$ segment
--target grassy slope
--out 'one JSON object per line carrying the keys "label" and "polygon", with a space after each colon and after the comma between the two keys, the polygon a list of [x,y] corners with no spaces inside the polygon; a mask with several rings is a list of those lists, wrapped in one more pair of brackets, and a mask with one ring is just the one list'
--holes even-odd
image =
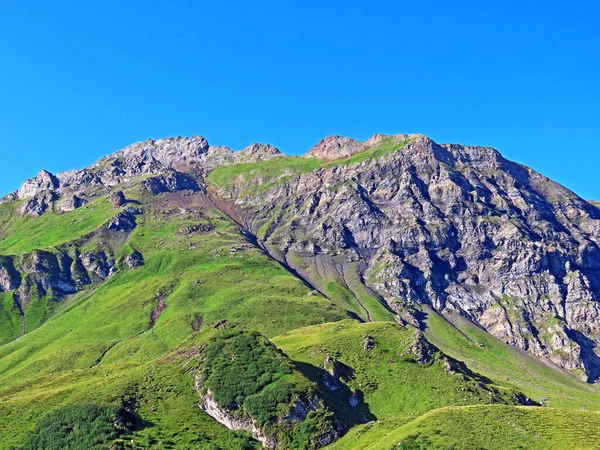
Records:
{"label": "grassy slope", "polygon": [[[272,336],[297,327],[344,318],[344,313],[321,296],[308,296],[311,290],[258,250],[247,244],[234,225],[216,214],[208,218],[214,226],[213,231],[185,236],[179,233],[179,228],[199,222],[184,216],[163,219],[159,213],[151,211],[137,220],[139,224],[122,253],[135,248],[144,255],[145,265],[135,270],[122,270],[90,294],[67,307],[40,327],[0,347],[0,430],[12,430],[0,435],[0,442],[12,442],[33,426],[35,419],[57,404],[103,399],[99,393],[122,395],[122,386],[129,386],[138,375],[144,380],[154,360],[180,344],[193,333],[192,324],[198,324],[201,317],[205,325],[223,319],[243,321],[246,326]],[[167,389],[160,402],[170,412],[169,403],[185,402],[157,424],[143,433],[172,433],[186,427],[195,435],[203,431],[195,431],[194,423],[206,424],[207,418],[196,408],[197,396],[191,389],[192,382],[179,376],[176,388],[184,393],[171,398],[168,379],[152,388],[152,392]],[[160,296],[167,306],[154,326],[150,328],[151,316]],[[121,375],[121,384],[104,379]],[[221,428],[211,423],[207,436]],[[80,383],[75,383],[68,378],[75,377]]]}
{"label": "grassy slope", "polygon": [[217,189],[227,189],[232,187],[238,179],[244,182],[244,195],[264,193],[277,184],[287,181],[296,176],[323,168],[359,164],[367,160],[376,159],[400,149],[407,145],[410,141],[399,141],[394,137],[390,136],[385,138],[379,143],[365,151],[340,160],[328,161],[303,157],[280,157],[254,163],[240,163],[229,166],[221,166],[212,171],[207,178],[208,184]]}
{"label": "grassy slope", "polygon": [[320,288],[322,292],[338,306],[354,314],[364,321],[389,321],[394,320],[394,315],[382,304],[371,290],[364,285],[357,271],[357,263],[344,262],[341,269],[334,266],[320,265],[318,271],[308,257],[306,260],[290,251],[287,256],[287,262],[301,273],[307,274],[311,284]]}
{"label": "grassy slope", "polygon": [[509,387],[516,386],[530,397],[538,401],[544,398],[550,398],[550,406],[570,408],[586,408],[590,410],[600,410],[600,391],[598,387],[581,382],[569,375],[547,365],[529,354],[509,346],[500,341],[465,319],[457,315],[451,317],[456,327],[443,317],[428,308],[423,308],[427,314],[425,336],[447,354],[466,363],[471,369],[493,379],[498,383]]}
{"label": "grassy slope", "polygon": [[0,205],[0,255],[16,255],[29,252],[35,249],[47,249],[76,239],[95,230],[116,213],[105,197],[99,197],[82,207],[71,212],[61,214],[57,213],[48,213],[38,218],[27,216],[19,217],[15,212],[16,203],[9,203]]}
{"label": "grassy slope", "polygon": [[594,413],[561,409],[526,407],[514,407],[498,405],[479,405],[481,406],[448,407],[432,411],[409,423],[378,422],[355,428],[346,436],[329,448],[333,450],[368,450],[391,449],[403,441],[406,449],[471,449],[475,450],[522,449],[593,449],[600,448],[600,414]]}
{"label": "grassy slope", "polygon": [[[416,330],[412,328],[406,328],[390,322],[377,322],[361,324],[353,321],[345,321],[293,330],[275,338],[272,341],[295,361],[313,366],[323,366],[325,358],[329,356],[351,368],[352,375],[346,384],[354,391],[361,391],[365,402],[374,416],[380,420],[393,419],[414,418],[432,409],[450,405],[465,405],[485,403],[489,402],[489,393],[470,380],[465,381],[461,373],[449,374],[439,362],[428,364],[418,364],[407,351],[414,341]],[[365,334],[371,336],[377,344],[371,351],[364,351],[363,344]]]}
{"label": "grassy slope", "polygon": [[[200,337],[191,325],[225,319],[238,321],[269,336],[309,373],[322,365],[327,353],[355,369],[347,384],[362,393],[370,410],[378,422],[355,427],[332,448],[389,448],[407,437],[429,449],[438,444],[460,448],[513,448],[513,442],[528,448],[599,448],[591,430],[598,429],[597,413],[562,409],[529,409],[494,406],[458,407],[447,405],[470,405],[486,402],[478,390],[465,391],[460,375],[449,375],[438,365],[417,365],[404,352],[415,331],[387,322],[360,324],[351,321],[314,325],[344,319],[343,312],[320,296],[309,296],[307,287],[255,248],[248,247],[232,223],[215,212],[207,219],[216,226],[212,232],[181,236],[179,228],[197,223],[198,219],[176,215],[164,219],[158,211],[150,211],[139,219],[139,225],[122,251],[140,250],[146,265],[133,271],[123,270],[93,292],[79,298],[39,328],[0,348],[0,449],[17,442],[43,413],[60,405],[86,402],[113,403],[136,397],[138,412],[149,424],[131,436],[138,446],[157,448],[241,448],[245,439],[225,429],[200,412],[190,377],[169,351]],[[510,348],[467,323],[457,323],[461,332],[430,311],[426,336],[443,350],[507,389],[520,389],[535,399],[549,396],[554,407],[600,409],[597,390],[545,366],[533,358]],[[0,253],[17,255],[38,248],[49,248],[67,243],[93,231],[115,213],[103,197],[81,209],[68,214],[48,214],[39,219],[14,217],[15,204],[0,205]],[[389,153],[404,145],[387,140],[367,151],[333,163],[303,158],[284,158],[253,164],[240,164],[215,170],[208,180],[216,187],[229,187],[242,177],[257,193],[300,173],[336,165],[355,164]],[[0,293],[0,338],[15,336],[20,325],[10,313],[11,296]],[[348,283],[377,321],[390,318],[387,312],[379,308],[369,292],[361,292],[360,284]],[[160,297],[168,306],[152,328],[150,317]],[[364,352],[361,341],[367,333],[378,343],[371,352]]]}
{"label": "grassy slope", "polygon": [[19,312],[15,307],[12,293],[6,293],[2,292],[0,295],[0,343],[8,342],[19,336],[22,332],[22,321]]}
{"label": "grassy slope", "polygon": [[137,398],[136,411],[147,422],[147,426],[135,433],[131,438],[142,448],[148,448],[152,443],[158,448],[208,448],[239,449],[243,440],[215,422],[197,407],[197,393],[192,389],[193,383],[190,377],[177,366],[162,361],[143,364],[124,363],[84,370],[67,371],[24,381],[0,393],[0,448],[7,448],[9,444],[17,444],[27,430],[32,430],[37,420],[46,412],[64,405],[92,402],[102,404],[119,404],[124,400]]}
{"label": "grassy slope", "polygon": [[[342,318],[344,314],[320,296],[308,296],[309,289],[258,250],[250,246],[231,254],[231,248],[245,246],[245,241],[227,221],[216,218],[216,230],[194,236],[179,236],[178,230],[190,221],[173,219],[168,222],[151,215],[140,219],[140,225],[131,237],[128,245],[144,253],[146,265],[136,270],[121,272],[110,279],[95,291],[52,318],[47,324],[0,348],[0,382],[6,378],[23,377],[65,369],[88,367],[110,346],[114,346],[104,357],[109,362],[145,360],[159,355],[178,344],[193,331],[191,324],[201,316],[206,323],[226,318],[243,320],[247,326],[271,336],[299,326]],[[159,298],[164,296],[167,307],[155,327],[149,330],[151,314]]]}
{"label": "grassy slope", "polygon": [[[67,213],[58,213],[50,212],[38,218],[27,216],[19,216],[16,210],[21,202],[16,202],[0,204],[0,256],[13,255],[18,263],[20,255],[39,249],[54,252],[57,247],[61,247],[92,233],[117,213],[105,197],[99,197],[77,210]],[[25,310],[23,319],[21,313],[15,305],[12,293],[0,293],[0,344],[8,342],[36,328],[49,317],[86,294],[82,292],[59,304],[46,297],[34,298]]]}
{"label": "grassy slope", "polygon": [[[562,408],[527,408],[492,405],[465,408],[447,407],[432,410],[417,418],[401,414],[382,415],[377,422],[357,426],[330,448],[335,449],[389,449],[403,439],[416,442],[416,448],[499,449],[526,448],[600,448],[600,436],[597,432],[600,419],[600,401],[599,390],[555,369],[532,357],[497,340],[464,319],[452,318],[461,331],[444,318],[429,309],[424,308],[427,314],[425,336],[447,354],[467,363],[468,367],[490,378],[496,385],[518,389],[538,401],[545,397],[550,399],[550,404]],[[383,395],[380,403],[390,408],[396,401],[399,377],[391,377],[393,383],[389,394]],[[422,394],[421,383],[409,393],[417,401]],[[426,392],[435,395],[436,391],[430,391],[423,385]],[[396,406],[394,411],[401,411],[400,407]],[[319,349],[320,342],[314,342]]]}

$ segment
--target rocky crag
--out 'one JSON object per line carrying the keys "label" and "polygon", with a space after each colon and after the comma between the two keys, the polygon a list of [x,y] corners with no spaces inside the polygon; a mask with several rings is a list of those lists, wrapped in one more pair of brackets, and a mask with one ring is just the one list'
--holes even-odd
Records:
{"label": "rocky crag", "polygon": [[[209,145],[203,137],[151,140],[135,144],[101,160],[86,169],[55,174],[43,171],[1,201],[18,203],[18,214],[38,217],[78,209],[97,196],[111,195],[118,210],[106,226],[107,231],[126,233],[135,228],[135,209],[115,192],[132,188],[151,196],[172,192],[196,192],[236,222],[249,240],[337,304],[342,292],[349,312],[365,321],[374,320],[369,300],[403,320],[418,322],[418,306],[426,303],[441,312],[456,311],[501,340],[539,356],[593,383],[600,378],[600,358],[595,351],[600,339],[600,209],[570,191],[527,167],[508,161],[492,148],[439,144],[422,135],[376,135],[364,142],[336,136],[323,139],[302,158],[285,156],[272,146],[255,144],[239,152]],[[92,279],[103,280],[118,266],[108,250],[103,254],[47,254],[37,251],[27,255],[5,255],[0,262],[0,290],[17,293],[16,298],[27,298],[34,284],[42,292],[52,290],[58,296],[72,294]]]}

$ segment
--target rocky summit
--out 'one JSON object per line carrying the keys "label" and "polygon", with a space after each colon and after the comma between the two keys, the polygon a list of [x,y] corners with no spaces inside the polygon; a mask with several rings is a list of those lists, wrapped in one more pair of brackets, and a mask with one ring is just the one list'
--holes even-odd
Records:
{"label": "rocky summit", "polygon": [[[494,148],[437,143],[421,134],[375,135],[364,142],[340,136],[325,137],[303,156],[287,156],[271,145],[255,143],[240,151],[210,144],[202,137],[147,140],[118,151],[83,169],[53,174],[43,170],[0,201],[0,410],[4,413],[0,447],[30,448],[44,436],[44,424],[86,408],[85,413],[109,418],[114,430],[97,438],[108,448],[321,448],[452,448],[470,447],[508,448],[515,439],[525,448],[559,448],[581,438],[589,449],[600,443],[581,431],[597,427],[600,367],[600,208],[530,168],[507,160]],[[469,420],[476,430],[482,414],[503,429],[508,443],[487,440],[485,426],[469,434]],[[459,423],[467,428],[461,436],[446,425]],[[561,431],[539,437],[550,425]],[[503,427],[509,415],[514,425]],[[584,426],[568,428],[576,420]]]}

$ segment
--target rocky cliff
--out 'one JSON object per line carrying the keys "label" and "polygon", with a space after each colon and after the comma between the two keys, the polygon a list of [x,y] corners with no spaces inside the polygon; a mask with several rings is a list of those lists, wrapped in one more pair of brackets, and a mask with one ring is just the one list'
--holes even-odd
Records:
{"label": "rocky cliff", "polygon": [[[302,158],[287,158],[272,146],[255,144],[237,153],[226,147],[213,147],[202,137],[151,140],[135,144],[101,160],[88,168],[54,175],[44,171],[2,201],[20,201],[18,213],[36,216],[75,209],[97,196],[132,187],[151,195],[182,191],[199,192],[239,224],[249,240],[332,300],[342,291],[357,307],[351,313],[366,320],[373,319],[364,295],[401,317],[411,316],[418,305],[427,304],[442,312],[455,310],[505,342],[550,360],[593,383],[600,378],[600,359],[595,351],[600,339],[600,209],[530,168],[506,160],[496,149],[436,143],[422,135],[377,136],[362,142],[336,136],[322,140]],[[4,291],[22,289],[27,270],[36,264],[15,263],[8,254],[0,265],[0,286]],[[67,292],[82,283],[62,269],[75,263],[73,254],[68,261],[55,263],[56,277],[34,281],[41,287]],[[135,225],[130,216],[115,219],[114,227],[131,230]]]}
{"label": "rocky cliff", "polygon": [[[423,136],[388,136],[398,149],[357,163],[350,160],[323,164],[320,168],[280,181],[272,180],[267,194],[256,196],[248,186],[265,180],[250,178],[219,189],[218,194],[236,205],[247,227],[262,238],[266,247],[326,293],[325,284],[333,278],[352,289],[352,278],[358,278],[390,307],[399,313],[412,305],[426,303],[441,311],[456,310],[504,341],[550,360],[594,382],[600,375],[600,360],[594,351],[600,336],[599,300],[600,286],[600,211],[567,189],[528,168],[508,161],[492,148],[438,144]],[[329,160],[356,155],[385,144],[380,136],[363,143],[336,137],[321,141],[308,155]]]}

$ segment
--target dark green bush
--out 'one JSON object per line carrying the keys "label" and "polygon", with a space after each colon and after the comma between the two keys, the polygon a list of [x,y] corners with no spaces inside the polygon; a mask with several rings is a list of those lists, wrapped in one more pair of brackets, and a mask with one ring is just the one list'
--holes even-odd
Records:
{"label": "dark green bush", "polygon": [[204,352],[205,361],[202,374],[203,386],[211,391],[216,402],[223,407],[233,409],[242,408],[262,425],[273,418],[282,405],[288,405],[293,399],[295,386],[283,378],[293,373],[293,366],[286,356],[264,337],[256,332],[231,331],[217,334]]}
{"label": "dark green bush", "polygon": [[418,434],[408,436],[404,439],[396,446],[396,450],[424,450],[432,448],[432,444],[430,440],[426,436],[422,436]]}
{"label": "dark green bush", "polygon": [[39,420],[34,430],[27,434],[22,445],[14,450],[83,450],[106,449],[110,443],[132,429],[132,417],[118,406],[105,406],[90,404],[79,404],[61,408],[51,412]]}
{"label": "dark green bush", "polygon": [[289,358],[260,333],[233,329],[219,332],[212,338],[203,352],[202,378],[203,390],[210,390],[215,400],[220,406],[253,418],[258,422],[265,434],[275,439],[279,448],[295,450],[314,448],[315,440],[324,435],[335,433],[334,415],[325,407],[309,411],[306,417],[298,420],[284,420],[292,410],[297,399],[306,400],[315,396],[318,392],[306,378],[294,369],[294,365]]}

